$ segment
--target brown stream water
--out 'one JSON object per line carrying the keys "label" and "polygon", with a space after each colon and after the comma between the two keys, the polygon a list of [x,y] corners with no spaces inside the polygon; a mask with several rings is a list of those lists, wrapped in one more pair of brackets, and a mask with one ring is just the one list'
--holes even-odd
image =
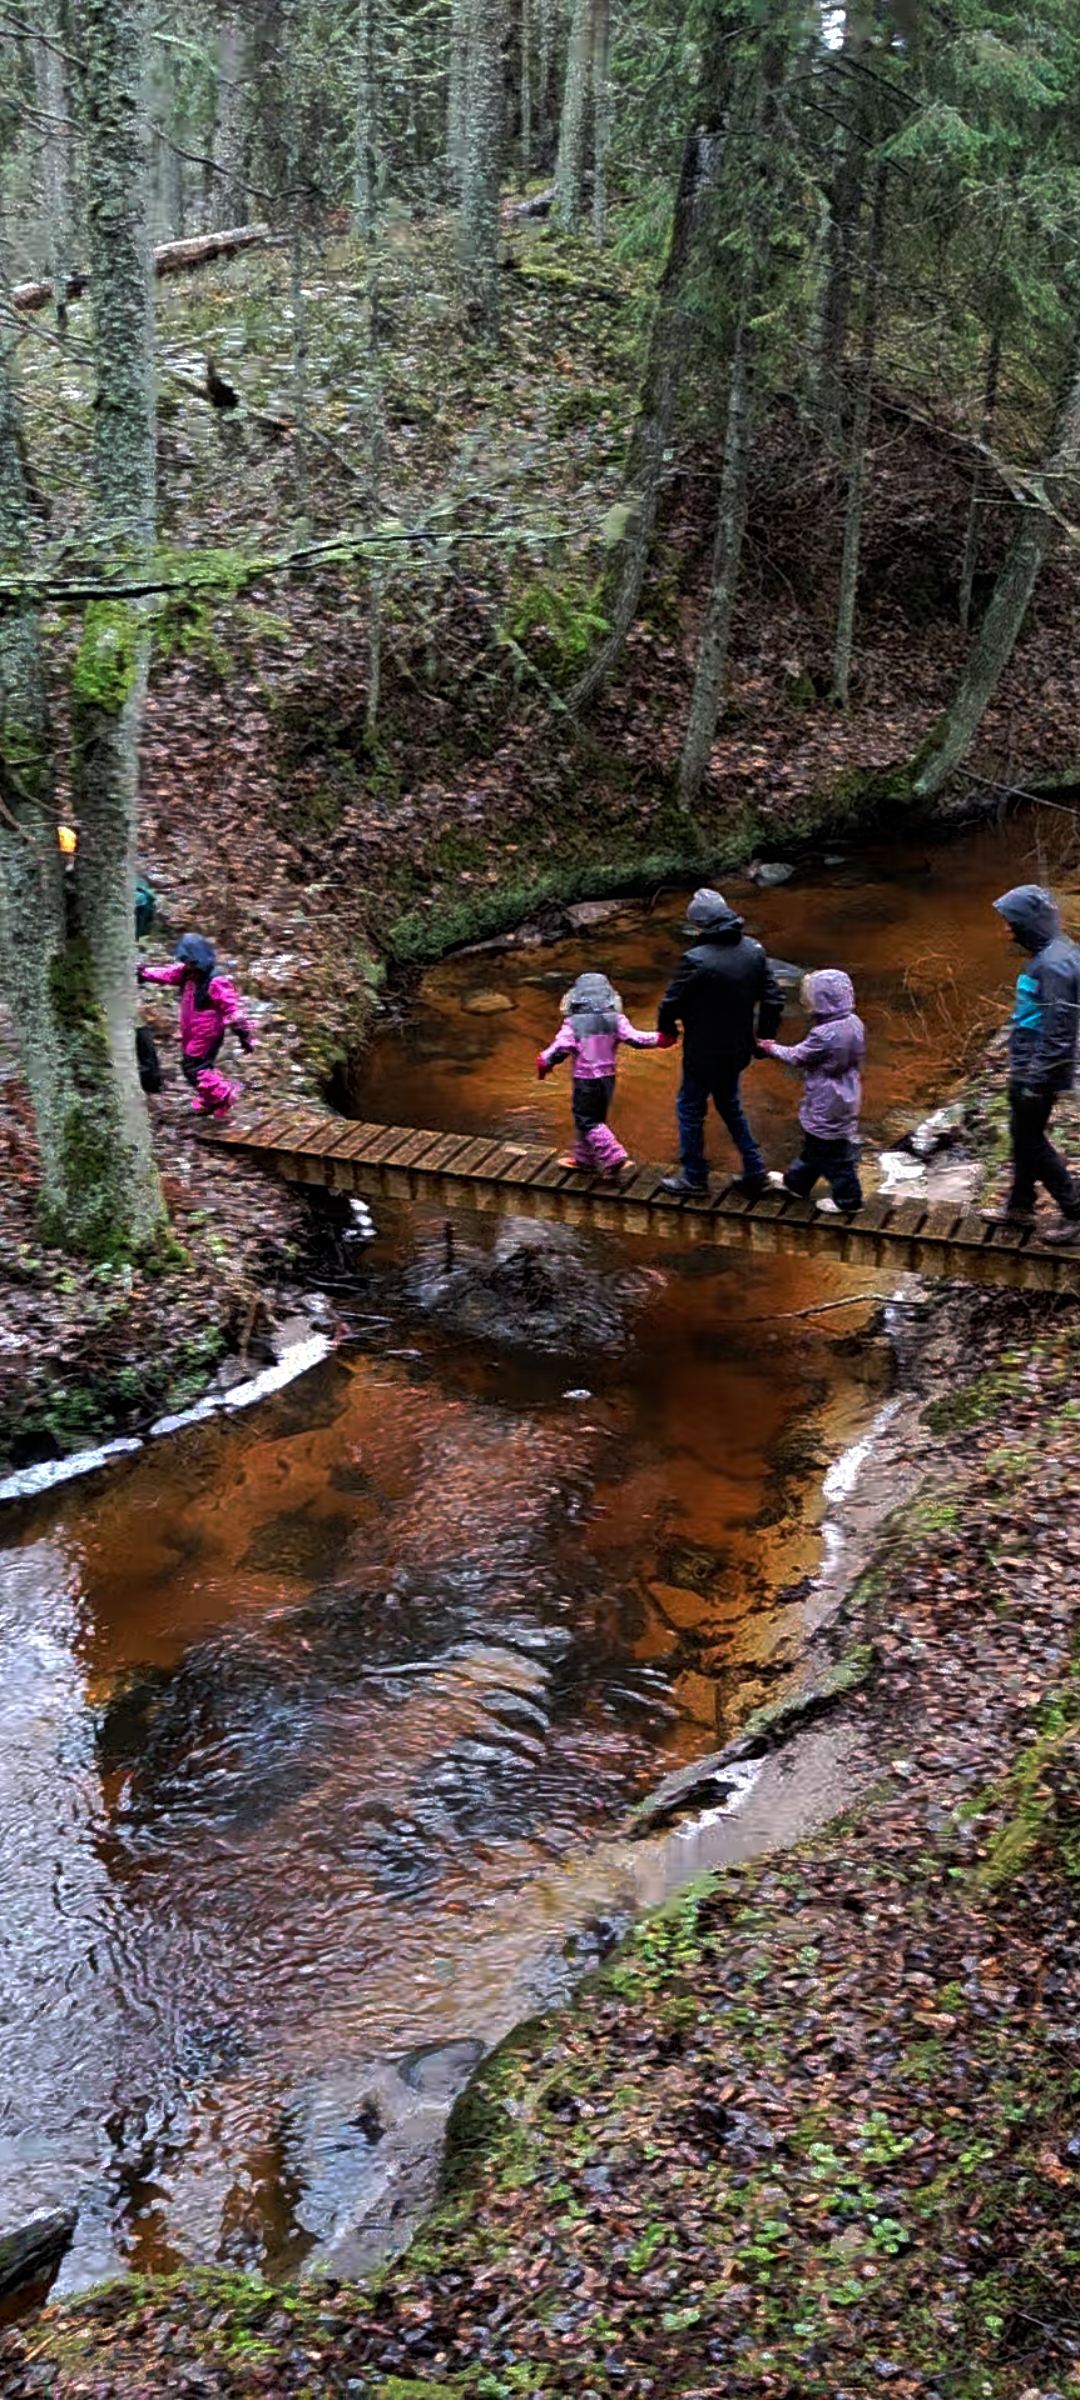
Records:
{"label": "brown stream water", "polygon": [[[670,1766],[701,1754],[798,1669],[814,1610],[824,1466],[868,1425],[877,1398],[845,1338],[863,1322],[874,1278],[819,1261],[754,1259],[576,1237],[574,1252],[622,1317],[618,1352],[561,1358],[462,1340],[408,1300],[410,1261],[440,1257],[442,1221],[388,1217],[358,1266],[362,1305],[385,1324],[243,1420],[214,1419],[154,1446],[101,1480],[9,1514],[0,1559],[0,2222],[80,2196],[81,2225],[63,2280],[75,2286],[121,2263],[163,2267],[188,2257],[288,2267],[331,2231],[377,2154],[380,2113],[364,2090],[391,2059],[422,2092],[431,2060],[465,2064],[519,2016],[563,1991],[610,1930],[589,1920],[589,1845]],[[865,1118],[869,1154],[891,1109],[929,1107],[957,1070],[972,1027],[1003,1012],[1013,961],[987,901],[1007,883],[1046,869],[1042,820],[970,835],[931,855],[852,858],[765,892],[728,887],[778,958],[849,967],[870,1032]],[[681,895],[666,894],[559,948],[453,960],[428,977],[407,1026],[378,1042],[357,1095],[367,1116],[556,1139],[568,1128],[568,1086],[533,1081],[533,1053],[556,1030],[558,994],[582,963],[610,971],[633,1018],[647,1026],[680,941]],[[639,1159],[669,1156],[677,1055],[624,1054],[614,1120]],[[796,1087],[777,1066],[754,1068],[746,1099],[772,1165],[789,1156]],[[486,991],[512,1004],[485,1015],[466,1005]],[[838,1298],[854,1305],[816,1318],[793,1314]]]}

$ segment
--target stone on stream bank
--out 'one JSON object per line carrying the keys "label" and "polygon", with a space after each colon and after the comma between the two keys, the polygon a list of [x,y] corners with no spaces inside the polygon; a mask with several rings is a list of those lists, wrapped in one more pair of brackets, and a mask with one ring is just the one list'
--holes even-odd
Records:
{"label": "stone on stream bank", "polygon": [[0,2300],[6,2300],[51,2280],[70,2245],[78,2219],[78,2208],[73,2207],[60,2210],[39,2210],[15,2228],[0,2226]]}

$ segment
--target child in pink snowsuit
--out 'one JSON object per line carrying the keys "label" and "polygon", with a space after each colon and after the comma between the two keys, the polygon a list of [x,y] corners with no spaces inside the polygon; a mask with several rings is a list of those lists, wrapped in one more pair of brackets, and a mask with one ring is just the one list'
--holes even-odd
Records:
{"label": "child in pink snowsuit", "polygon": [[621,999],[603,974],[587,973],[580,976],[561,1002],[564,1019],[555,1041],[537,1056],[537,1075],[542,1080],[564,1056],[573,1058],[572,1107],[575,1131],[574,1152],[560,1155],[559,1165],[583,1168],[614,1178],[628,1162],[628,1154],[607,1125],[606,1117],[615,1089],[615,1062],[620,1042],[642,1048],[673,1047],[675,1036],[636,1030],[622,1012]]}
{"label": "child in pink snowsuit", "polygon": [[212,1116],[226,1114],[237,1093],[215,1064],[227,1028],[233,1028],[245,1053],[254,1049],[254,1032],[243,1003],[229,979],[215,973],[216,954],[212,944],[196,934],[187,934],[179,941],[172,965],[156,967],[140,962],[137,969],[138,982],[180,987],[180,1033],[182,1070],[186,1080],[195,1087],[194,1113]]}

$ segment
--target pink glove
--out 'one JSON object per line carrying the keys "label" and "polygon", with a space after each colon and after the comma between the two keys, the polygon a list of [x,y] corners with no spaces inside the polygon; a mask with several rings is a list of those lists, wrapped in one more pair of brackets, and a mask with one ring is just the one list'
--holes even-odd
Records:
{"label": "pink glove", "polygon": [[536,1061],[536,1070],[538,1079],[543,1081],[552,1070],[554,1062],[547,1060],[543,1054],[538,1054]]}
{"label": "pink glove", "polygon": [[756,1041],[756,1051],[760,1054],[771,1056],[775,1055],[776,1045],[771,1039],[764,1039]]}
{"label": "pink glove", "polygon": [[657,1034],[655,1046],[659,1049],[668,1049],[677,1045],[677,1037],[667,1033],[661,1032]]}

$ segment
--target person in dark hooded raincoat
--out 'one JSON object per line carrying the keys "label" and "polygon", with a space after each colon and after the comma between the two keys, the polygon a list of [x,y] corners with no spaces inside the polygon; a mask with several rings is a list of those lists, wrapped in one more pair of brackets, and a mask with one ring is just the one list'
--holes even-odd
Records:
{"label": "person in dark hooded raincoat", "polygon": [[1060,1222],[1041,1237],[1048,1242],[1068,1243],[1080,1238],[1080,1188],[1046,1131],[1058,1095],[1074,1087],[1080,1016],[1080,951],[1060,930],[1060,912],[1051,894],[1040,886],[1024,885],[1012,889],[992,904],[1027,957],[1019,976],[1009,1040],[1009,1096],[1012,1184],[1003,1208],[983,1211],[988,1222],[1034,1226],[1036,1186],[1041,1183],[1060,1209]]}
{"label": "person in dark hooded raincoat", "polygon": [[740,1075],[754,1056],[756,1040],[775,1034],[783,1015],[784,997],[762,946],[744,933],[743,920],[716,890],[705,887],[695,892],[687,910],[688,929],[696,936],[666,990],[657,1015],[658,1031],[674,1037],[682,1026],[684,1066],[676,1107],[680,1144],[680,1171],[662,1180],[665,1189],[680,1194],[702,1194],[708,1190],[703,1127],[710,1097],[741,1157],[743,1172],[738,1184],[752,1199],[769,1187],[765,1164],[744,1111],[739,1091]]}

